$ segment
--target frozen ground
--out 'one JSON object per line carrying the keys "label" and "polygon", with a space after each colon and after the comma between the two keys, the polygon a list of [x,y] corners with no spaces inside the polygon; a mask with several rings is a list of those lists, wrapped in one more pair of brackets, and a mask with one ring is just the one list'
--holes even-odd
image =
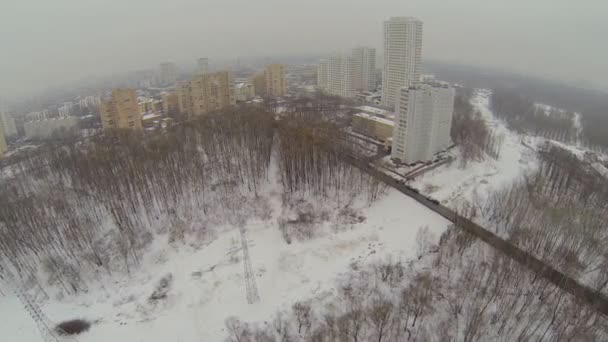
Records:
{"label": "frozen ground", "polygon": [[[247,227],[249,237],[251,259],[261,300],[250,305],[246,299],[238,228],[230,226],[216,227],[214,235],[204,247],[196,249],[184,244],[170,245],[158,237],[139,269],[133,272],[131,277],[113,278],[80,296],[60,299],[53,296],[41,305],[42,310],[55,322],[69,319],[82,318],[95,322],[89,331],[77,337],[81,342],[134,341],[159,342],[221,341],[225,338],[224,323],[226,318],[233,315],[250,322],[268,322],[277,310],[288,308],[297,300],[313,298],[321,299],[333,293],[337,277],[348,270],[353,263],[365,263],[390,256],[405,260],[414,258],[416,251],[415,235],[420,227],[428,226],[437,239],[450,223],[408,197],[389,189],[386,194],[371,206],[359,210],[366,219],[337,233],[327,227],[318,238],[303,242],[295,241],[289,245],[283,239],[277,225],[280,204],[278,193],[266,193],[274,209],[272,220],[248,222]],[[0,296],[0,318],[4,341],[42,342],[32,320],[13,296]],[[174,276],[167,298],[154,304],[147,302],[160,278],[170,273]]]}
{"label": "frozen ground", "polygon": [[488,158],[479,162],[471,162],[464,168],[459,165],[458,148],[454,149],[455,161],[424,174],[413,181],[412,185],[427,194],[447,205],[457,207],[463,200],[472,201],[481,201],[491,193],[511,183],[519,177],[537,167],[537,161],[534,148],[523,144],[520,136],[506,127],[505,123],[495,117],[489,107],[490,90],[477,90],[471,101],[475,109],[479,111],[490,127],[497,135],[505,137],[498,160]]}

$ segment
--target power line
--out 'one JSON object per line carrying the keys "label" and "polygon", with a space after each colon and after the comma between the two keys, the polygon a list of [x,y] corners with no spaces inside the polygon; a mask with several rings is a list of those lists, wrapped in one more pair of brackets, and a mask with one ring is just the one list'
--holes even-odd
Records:
{"label": "power line", "polygon": [[259,301],[259,296],[255,279],[255,275],[252,268],[248,246],[247,235],[244,223],[239,228],[241,238],[241,242],[243,253],[244,274],[245,278],[246,290],[246,294],[248,303],[251,304]]}
{"label": "power line", "polygon": [[35,322],[44,342],[60,342],[60,339],[52,328],[52,324],[48,318],[41,310],[39,306],[32,300],[29,297],[26,293],[21,290],[15,290],[14,292],[30,316]]}

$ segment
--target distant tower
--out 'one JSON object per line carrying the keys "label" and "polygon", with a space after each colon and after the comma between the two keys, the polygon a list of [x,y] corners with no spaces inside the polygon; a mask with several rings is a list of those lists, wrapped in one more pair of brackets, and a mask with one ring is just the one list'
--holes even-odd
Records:
{"label": "distant tower", "polygon": [[174,63],[166,62],[165,63],[161,63],[159,67],[159,81],[160,85],[170,85],[175,83],[177,79],[177,69]]}
{"label": "distant tower", "polygon": [[422,21],[416,18],[408,17],[393,17],[384,22],[384,68],[382,84],[382,104],[387,107],[394,108],[399,97],[399,92],[402,87],[408,87],[419,80],[421,72],[421,61],[422,43],[423,25]]}
{"label": "distant tower", "polygon": [[112,90],[111,98],[107,101],[102,102],[100,106],[100,114],[102,121],[102,125],[104,129],[120,128],[129,129],[142,129],[142,124],[141,115],[137,99],[137,94],[135,89],[118,88]]}
{"label": "distant tower", "polygon": [[352,50],[352,60],[354,72],[353,77],[353,85],[356,91],[372,91],[376,89],[375,70],[375,60],[376,52],[374,48],[364,47],[357,47]]}
{"label": "distant tower", "polygon": [[360,91],[369,91],[375,89],[375,49],[367,47],[357,47],[352,50],[350,55],[335,54],[320,61],[317,71],[317,80],[318,88],[329,94],[345,97],[354,97]]}
{"label": "distant tower", "polygon": [[14,118],[9,114],[8,107],[2,98],[0,98],[0,125],[3,129],[4,137],[9,138],[17,135],[17,131]]}
{"label": "distant tower", "polygon": [[197,73],[200,74],[207,74],[208,72],[208,58],[199,58],[197,61]]}
{"label": "distant tower", "polygon": [[287,80],[286,75],[287,69],[285,65],[281,64],[270,64],[265,66],[265,80],[266,92],[267,96],[275,97],[279,97],[287,95]]}

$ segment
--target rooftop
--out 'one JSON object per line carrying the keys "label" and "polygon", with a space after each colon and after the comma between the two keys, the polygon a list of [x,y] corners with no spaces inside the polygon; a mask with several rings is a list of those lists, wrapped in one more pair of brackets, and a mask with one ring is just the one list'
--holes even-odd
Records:
{"label": "rooftop", "polygon": [[394,122],[391,120],[379,117],[365,113],[358,113],[353,116],[356,116],[371,120],[388,125],[393,126],[394,126]]}
{"label": "rooftop", "polygon": [[391,112],[387,110],[385,110],[378,108],[370,106],[360,106],[355,108],[355,109],[360,110],[364,112],[369,113],[380,115],[390,116],[391,114]]}
{"label": "rooftop", "polygon": [[149,113],[144,113],[142,116],[142,120],[147,121],[147,120],[151,120],[157,118],[161,116],[160,114],[156,114],[156,113],[151,112]]}

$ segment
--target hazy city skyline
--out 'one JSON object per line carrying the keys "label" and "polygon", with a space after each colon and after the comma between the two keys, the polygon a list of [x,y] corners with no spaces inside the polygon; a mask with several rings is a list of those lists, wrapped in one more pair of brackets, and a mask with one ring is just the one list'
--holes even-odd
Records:
{"label": "hazy city skyline", "polygon": [[314,54],[348,50],[351,46],[368,45],[382,50],[382,22],[393,16],[416,16],[425,22],[423,58],[498,68],[554,79],[576,81],[587,80],[608,88],[607,74],[608,47],[602,44],[608,25],[602,15],[608,11],[608,4],[598,0],[586,0],[584,5],[566,0],[539,0],[532,2],[521,0],[499,3],[476,0],[451,1],[425,0],[400,1],[382,0],[374,2],[355,0],[294,2],[275,0],[252,1],[236,0],[228,2],[212,1],[178,0],[170,2],[157,0],[131,0],[127,2],[59,0],[51,2],[41,2],[4,0],[0,12],[0,40],[4,54],[0,62],[0,94],[14,96],[94,75],[100,76],[145,68],[153,68],[163,61],[194,65],[201,55],[212,59],[309,53]]}

